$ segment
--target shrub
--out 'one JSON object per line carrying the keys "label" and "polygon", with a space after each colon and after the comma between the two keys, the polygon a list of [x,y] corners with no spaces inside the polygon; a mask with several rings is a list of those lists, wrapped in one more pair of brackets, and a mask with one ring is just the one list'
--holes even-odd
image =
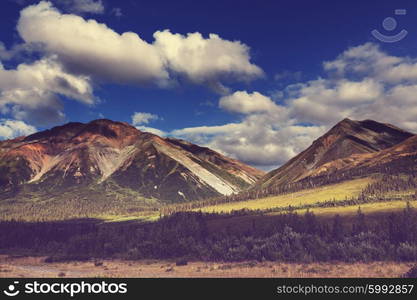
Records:
{"label": "shrub", "polygon": [[188,265],[188,262],[186,258],[182,258],[176,261],[176,266],[184,266]]}
{"label": "shrub", "polygon": [[103,264],[103,262],[101,261],[95,261],[94,264],[96,267],[104,265]]}
{"label": "shrub", "polygon": [[407,243],[402,243],[398,246],[397,250],[397,254],[398,258],[404,261],[413,261],[417,259],[417,249],[416,245],[414,245]]}

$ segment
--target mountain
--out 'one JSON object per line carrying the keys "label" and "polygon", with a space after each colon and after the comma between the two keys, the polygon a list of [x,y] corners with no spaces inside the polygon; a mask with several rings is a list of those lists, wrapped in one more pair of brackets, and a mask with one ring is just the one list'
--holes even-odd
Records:
{"label": "mountain", "polygon": [[0,142],[0,197],[12,199],[22,194],[42,193],[46,195],[58,195],[68,190],[74,190],[74,197],[86,190],[98,191],[97,195],[109,191],[126,195],[132,194],[164,202],[187,201],[222,195],[228,195],[239,192],[252,184],[263,175],[263,172],[224,156],[210,149],[172,138],[162,138],[153,134],[141,131],[126,123],[100,119],[87,124],[79,123],[70,123],[28,136]]}
{"label": "mountain", "polygon": [[405,131],[390,124],[384,124],[371,120],[357,121],[348,119],[344,119],[333,127],[324,135],[313,142],[312,145],[279,168],[268,173],[260,180],[256,184],[255,188],[265,188],[273,186],[284,186],[308,178],[320,175],[328,175],[331,170],[342,169],[341,164],[345,168],[356,166],[358,157],[369,157],[384,150],[398,145],[414,136],[412,133]]}
{"label": "mountain", "polygon": [[334,161],[327,163],[316,169],[312,176],[317,176],[337,174],[344,172],[358,173],[359,170],[364,174],[379,171],[387,173],[414,172],[417,166],[417,136],[415,135],[394,146],[375,153],[359,154],[355,154],[343,159],[338,159]]}

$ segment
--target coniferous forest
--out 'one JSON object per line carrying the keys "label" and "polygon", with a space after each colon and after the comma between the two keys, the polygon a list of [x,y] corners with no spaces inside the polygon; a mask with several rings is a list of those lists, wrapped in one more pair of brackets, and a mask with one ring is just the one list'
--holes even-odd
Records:
{"label": "coniferous forest", "polygon": [[320,218],[308,211],[303,215],[288,213],[271,216],[242,215],[239,219],[239,211],[232,214],[204,214],[200,212],[182,212],[163,217],[156,222],[144,223],[131,222],[115,223],[99,223],[94,220],[79,220],[75,221],[27,223],[10,221],[0,223],[0,249],[3,254],[47,256],[46,262],[110,258],[133,259],[163,259],[221,261],[265,260],[295,262],[330,261],[345,261],[349,262],[382,260],[413,261],[417,260],[417,212],[409,205],[401,212],[368,217],[359,209],[355,216],[345,217],[339,216]]}

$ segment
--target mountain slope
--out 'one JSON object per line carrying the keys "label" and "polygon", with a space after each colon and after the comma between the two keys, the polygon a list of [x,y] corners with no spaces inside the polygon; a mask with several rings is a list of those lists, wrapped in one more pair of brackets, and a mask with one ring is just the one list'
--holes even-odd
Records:
{"label": "mountain slope", "polygon": [[[281,186],[300,181],[311,176],[323,175],[335,161],[340,162],[349,157],[354,157],[358,155],[371,155],[385,149],[395,146],[413,136],[413,134],[389,124],[385,124],[370,120],[360,121],[345,119],[337,124],[324,135],[318,139],[314,141],[312,145],[281,167],[270,172],[257,182],[255,188],[267,188],[273,186]],[[352,161],[346,163],[348,166]]]}
{"label": "mountain slope", "polygon": [[325,164],[315,170],[316,171],[310,175],[315,176],[329,175],[344,172],[352,172],[355,170],[359,170],[363,172],[377,170],[384,170],[384,172],[388,173],[409,172],[415,170],[417,166],[417,136],[415,135],[394,146],[375,153],[361,154],[355,154],[343,159],[339,159]]}
{"label": "mountain slope", "polygon": [[238,192],[247,187],[263,175],[263,172],[226,157],[214,151],[180,140],[162,138],[150,133],[142,132],[126,123],[101,119],[86,124],[80,123],[70,123],[28,136],[6,141],[0,142],[0,195],[4,198],[11,198],[24,193],[40,192],[49,195],[76,187],[81,193],[86,187],[104,191],[106,186],[110,185],[122,191],[131,190],[144,197],[167,201],[186,201],[221,195],[228,195]]}

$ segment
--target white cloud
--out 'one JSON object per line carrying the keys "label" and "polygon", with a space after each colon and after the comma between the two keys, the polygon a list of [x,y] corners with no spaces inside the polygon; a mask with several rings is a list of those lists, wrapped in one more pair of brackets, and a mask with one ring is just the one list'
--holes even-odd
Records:
{"label": "white cloud", "polygon": [[[249,93],[242,91],[220,98],[220,108],[244,115],[242,121],[215,126],[203,126],[174,130],[171,134],[206,145],[245,162],[257,166],[264,166],[267,170],[284,163],[307,147],[317,138],[336,123],[347,117],[358,120],[369,119],[390,123],[411,131],[417,131],[417,59],[406,57],[398,57],[389,55],[373,44],[368,43],[346,50],[334,60],[323,63],[325,76],[310,81],[293,84],[280,91],[280,104],[275,103],[268,97],[259,93]],[[303,126],[299,124],[311,124],[311,126]]]}
{"label": "white cloud", "polygon": [[92,94],[92,89],[89,77],[83,76],[76,76],[66,73],[60,64],[56,62],[53,58],[45,58],[30,64],[25,64],[25,63],[18,65],[16,69],[7,70],[3,68],[0,68],[0,88],[2,91],[7,90],[12,90],[16,89],[23,90],[28,90],[32,89],[49,91],[54,93],[63,95],[78,100],[87,104],[94,104],[94,98]]}
{"label": "white cloud", "polygon": [[365,44],[354,47],[348,49],[338,56],[335,60],[324,62],[323,66],[326,71],[335,72],[340,75],[346,76],[353,73],[356,74],[375,74],[388,69],[394,65],[399,63],[403,60],[398,57],[388,55],[380,50],[378,45],[371,43],[365,43]]}
{"label": "white cloud", "polygon": [[19,64],[16,69],[5,69],[0,65],[0,112],[4,114],[10,114],[17,119],[29,121],[36,124],[45,125],[62,121],[64,117],[62,110],[62,105],[57,95],[63,95],[89,105],[93,104],[95,100],[90,80],[87,76],[76,76],[66,73],[60,64],[55,61],[53,57],[42,59],[31,64]]}
{"label": "white cloud", "polygon": [[260,123],[251,126],[243,122],[241,130],[243,134],[236,134],[225,136],[220,136],[211,142],[211,146],[219,149],[223,152],[240,160],[252,165],[259,166],[275,167],[284,163],[303,150],[311,144],[314,138],[324,133],[324,128],[313,126],[309,127],[293,125],[289,125],[279,128],[275,128],[269,124]]}
{"label": "white cloud", "polygon": [[144,112],[135,112],[132,116],[132,124],[134,125],[147,124],[151,121],[157,120],[160,119],[158,115],[153,114]]}
{"label": "white cloud", "polygon": [[[250,61],[249,47],[238,41],[227,41],[215,34],[204,37],[198,32],[185,35],[174,34],[167,30],[155,32],[153,42],[147,42],[134,32],[125,32],[120,34],[107,26],[92,19],[87,20],[79,15],[62,13],[46,0],[38,3],[25,8],[21,11],[17,26],[17,30],[24,42],[8,49],[0,42],[0,59],[7,60],[21,58],[25,55],[35,53],[41,56],[39,60],[29,63],[22,63],[14,69],[5,69],[0,60],[0,113],[21,120],[44,126],[53,123],[62,122],[65,118],[61,96],[74,99],[88,105],[94,104],[97,100],[93,94],[93,83],[153,84],[163,87],[169,86],[176,81],[177,77],[182,77],[193,83],[206,85],[224,94],[229,90],[221,81],[226,80],[247,81],[262,75],[262,70]],[[67,11],[78,13],[102,13],[104,9],[102,0],[60,0],[59,4]],[[145,124],[155,119],[155,115],[142,115],[135,116],[136,125]],[[142,129],[163,135],[165,133],[154,128],[141,126]],[[115,14],[120,14],[120,10],[115,10]]]}
{"label": "white cloud", "polygon": [[20,35],[26,43],[42,43],[48,52],[56,54],[61,62],[73,73],[90,75],[98,79],[122,83],[142,83],[152,81],[163,81],[168,79],[168,73],[164,67],[164,62],[152,45],[141,39],[136,33],[130,32],[119,34],[105,25],[91,19],[86,20],[79,16],[70,14],[62,14],[48,2],[43,1],[38,4],[30,6],[22,10],[17,28]]}
{"label": "white cloud", "polygon": [[227,135],[233,132],[238,132],[241,128],[241,123],[230,123],[225,125],[215,126],[202,126],[185,128],[174,130],[171,133],[173,136],[182,137],[198,144],[208,144],[215,137],[219,135]]}
{"label": "white cloud", "polygon": [[417,60],[413,58],[392,56],[384,52],[375,44],[368,43],[346,50],[333,61],[325,62],[323,67],[328,73],[327,77],[299,84],[292,90],[292,94],[286,101],[290,111],[290,115],[302,122],[327,125],[334,123],[346,117],[357,119],[372,119],[383,122],[389,122],[409,130],[417,130],[417,113],[415,108],[417,103],[415,96],[417,84]]}
{"label": "white cloud", "polygon": [[378,45],[370,43],[367,43],[362,45],[350,48],[337,57],[335,60],[326,62],[323,64],[325,71],[334,72],[339,75],[346,77],[351,75],[358,76],[367,76],[388,83],[395,83],[395,84],[407,81],[417,81],[417,59],[408,57],[398,57],[390,55],[382,51]]}
{"label": "white cloud", "polygon": [[384,88],[381,83],[370,78],[366,78],[361,81],[351,81],[344,79],[333,80],[323,79],[313,80],[298,86],[296,92],[293,90],[295,97],[287,100],[288,108],[292,117],[302,122],[317,124],[329,124],[337,122],[346,117],[352,117],[357,116],[359,111],[362,111],[383,97],[384,93]]}
{"label": "white cloud", "polygon": [[235,112],[245,114],[268,111],[272,110],[276,110],[278,107],[270,98],[263,95],[258,92],[248,93],[245,91],[237,91],[231,95],[225,96],[220,99],[219,103],[219,107],[226,110],[231,112]]}
{"label": "white cloud", "polygon": [[180,34],[174,34],[167,30],[155,32],[154,36],[155,40],[154,46],[160,51],[167,62],[170,69],[174,71],[187,76],[189,80],[199,83],[215,81],[225,76],[233,76],[234,79],[249,80],[261,76],[263,73],[259,67],[250,63],[249,48],[245,45],[238,41],[232,41],[224,40],[216,34],[210,34],[208,38],[204,38],[200,33],[190,33],[185,36]]}
{"label": "white cloud", "polygon": [[0,139],[11,139],[20,136],[24,136],[29,135],[36,132],[37,131],[35,127],[29,125],[22,121],[17,120],[5,119],[0,119]]}
{"label": "white cloud", "polygon": [[293,124],[288,119],[286,124],[283,119],[276,115],[266,113],[256,114],[248,116],[239,123],[231,123],[218,126],[206,126],[186,128],[172,131],[172,135],[186,139],[196,143],[205,145],[231,157],[238,159],[246,163],[259,167],[275,167],[285,162],[299,152],[305,149],[318,136],[324,133],[326,127],[322,126],[300,126]]}
{"label": "white cloud", "polygon": [[31,56],[33,53],[37,53],[41,51],[41,49],[40,45],[36,44],[29,44],[25,43],[15,44],[8,49],[7,49],[5,45],[0,41],[0,60],[4,60],[5,61],[13,59],[17,61],[20,60],[27,61],[31,60]]}
{"label": "white cloud", "polygon": [[241,122],[237,123],[232,123],[216,126],[205,126],[186,128],[172,131],[171,134],[215,149],[224,154],[238,159],[246,163],[260,167],[275,167],[285,162],[306,147],[318,136],[324,132],[325,126],[300,126],[290,119],[288,113],[287,108],[276,104],[268,97],[257,92],[250,94],[244,91],[239,91],[230,96],[232,100],[225,101],[223,96],[220,101],[220,107],[237,113],[246,113]]}
{"label": "white cloud", "polygon": [[214,87],[220,90],[224,88],[220,82],[224,79],[241,80],[246,81],[262,75],[262,70],[250,62],[249,48],[245,45],[238,41],[227,41],[214,34],[210,34],[208,38],[204,38],[200,33],[191,33],[185,36],[180,34],[174,34],[167,30],[154,32],[154,43],[149,43],[133,32],[118,33],[107,26],[92,19],[88,20],[74,14],[63,14],[48,2],[42,0],[39,4],[30,6],[22,10],[17,28],[20,35],[25,42],[41,44],[46,52],[57,55],[60,62],[72,73],[87,75],[99,80],[119,83],[138,84],[152,83],[161,86],[166,86],[172,83],[176,75],[186,77],[189,81]]}
{"label": "white cloud", "polygon": [[163,137],[167,135],[167,133],[159,129],[142,125],[144,124],[148,124],[153,121],[163,119],[157,115],[149,113],[143,112],[136,112],[131,116],[132,120],[132,124],[138,129],[145,132],[149,132],[159,136]]}
{"label": "white cloud", "polygon": [[0,59],[6,59],[10,57],[9,53],[6,48],[4,44],[5,43],[0,42]]}
{"label": "white cloud", "polygon": [[151,127],[143,126],[136,126],[137,129],[142,131],[147,132],[163,137],[167,135],[167,133],[159,129]]}

